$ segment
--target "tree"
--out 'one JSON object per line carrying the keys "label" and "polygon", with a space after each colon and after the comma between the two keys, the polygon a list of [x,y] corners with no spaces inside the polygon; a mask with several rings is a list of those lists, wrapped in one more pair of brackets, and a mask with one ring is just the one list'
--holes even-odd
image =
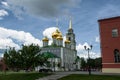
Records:
{"label": "tree", "polygon": [[5,51],[4,56],[4,60],[8,67],[12,69],[13,70],[18,70],[18,68],[19,68],[21,63],[19,62],[20,56],[16,50],[14,49],[16,48],[10,48],[9,51]]}
{"label": "tree", "polygon": [[42,56],[42,54],[40,52],[41,50],[39,46],[37,45],[32,44],[27,46],[26,45],[22,45],[22,48],[20,50],[16,51],[15,48],[11,48],[7,51],[5,51],[4,56],[4,60],[8,67],[13,70],[23,69],[27,70],[35,68],[35,66],[37,66],[42,65],[40,66],[44,65],[44,64],[47,60],[48,58]]}
{"label": "tree", "polygon": [[40,65],[38,63],[40,58],[41,59],[42,58],[40,52],[40,47],[38,45],[34,45],[33,44],[26,46],[27,45],[22,45],[22,49],[18,51],[20,52],[19,53],[21,57],[21,63],[22,61],[21,65],[22,63],[22,68],[27,70],[31,68],[35,68],[33,67]]}
{"label": "tree", "polygon": [[86,68],[87,65],[85,64],[87,64],[84,58],[82,56],[81,61],[81,68]]}
{"label": "tree", "polygon": [[95,61],[95,67],[99,69],[103,68],[102,67],[102,58],[100,57],[98,58],[96,58]]}
{"label": "tree", "polygon": [[102,67],[102,58],[101,57],[93,59],[91,58],[86,60],[88,61],[85,61],[85,60],[82,56],[81,61],[81,68],[84,68],[82,69],[87,68],[88,68],[89,64],[91,69],[93,68],[94,70],[94,68],[97,69],[101,69]]}
{"label": "tree", "polygon": [[91,59],[87,59],[87,66],[90,66],[90,68],[95,68],[95,59],[89,58]]}

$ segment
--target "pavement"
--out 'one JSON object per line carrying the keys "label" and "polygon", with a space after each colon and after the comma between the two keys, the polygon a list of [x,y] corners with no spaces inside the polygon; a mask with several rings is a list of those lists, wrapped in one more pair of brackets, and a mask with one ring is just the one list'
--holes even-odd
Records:
{"label": "pavement", "polygon": [[56,80],[65,76],[67,76],[71,74],[68,72],[54,72],[52,75],[41,78],[35,80]]}
{"label": "pavement", "polygon": [[[60,78],[67,76],[71,74],[88,74],[88,72],[80,71],[71,71],[67,72],[54,72],[53,75],[48,76],[41,78],[35,80],[58,80]],[[91,74],[102,75],[120,75],[119,73],[117,74],[111,73],[107,73],[95,72],[91,72]]]}

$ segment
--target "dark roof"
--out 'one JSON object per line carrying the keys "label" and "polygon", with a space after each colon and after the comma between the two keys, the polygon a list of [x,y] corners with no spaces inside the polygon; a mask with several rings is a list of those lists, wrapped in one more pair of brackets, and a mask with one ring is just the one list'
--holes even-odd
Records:
{"label": "dark roof", "polygon": [[106,20],[109,20],[113,19],[120,18],[120,16],[116,16],[116,17],[105,18],[103,19],[99,19],[98,22]]}

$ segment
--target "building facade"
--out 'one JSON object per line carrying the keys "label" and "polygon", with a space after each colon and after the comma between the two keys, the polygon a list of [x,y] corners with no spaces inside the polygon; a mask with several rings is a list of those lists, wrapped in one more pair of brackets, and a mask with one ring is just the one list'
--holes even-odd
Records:
{"label": "building facade", "polygon": [[0,71],[5,71],[6,67],[5,63],[4,62],[3,58],[0,57]]}
{"label": "building facade", "polygon": [[98,20],[99,24],[100,38],[101,44],[101,48],[102,64],[102,72],[107,73],[120,73],[120,15],[119,17],[115,17],[104,19]]}
{"label": "building facade", "polygon": [[[51,34],[52,38],[53,41],[51,45],[48,45],[49,41],[50,40],[46,37],[43,38],[43,46],[41,52],[41,54],[45,52],[50,52],[56,55],[58,57],[54,59],[51,61],[54,61],[55,65],[52,64],[53,62],[51,64],[54,66],[50,68],[53,69],[54,67],[55,71],[67,70],[65,71],[72,70],[76,69],[76,66],[75,61],[77,57],[77,53],[76,46],[75,36],[74,32],[72,28],[72,22],[70,19],[69,28],[66,34],[66,39],[67,40],[63,41],[63,36],[59,29],[55,29],[57,30]],[[63,43],[65,44],[63,47]],[[61,64],[58,66],[56,65]]]}

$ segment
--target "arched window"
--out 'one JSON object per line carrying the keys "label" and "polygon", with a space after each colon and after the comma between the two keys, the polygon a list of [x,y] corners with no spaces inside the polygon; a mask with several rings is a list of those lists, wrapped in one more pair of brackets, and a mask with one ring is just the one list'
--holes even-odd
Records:
{"label": "arched window", "polygon": [[120,61],[120,53],[118,49],[115,49],[114,51],[114,55],[115,63],[119,63]]}

